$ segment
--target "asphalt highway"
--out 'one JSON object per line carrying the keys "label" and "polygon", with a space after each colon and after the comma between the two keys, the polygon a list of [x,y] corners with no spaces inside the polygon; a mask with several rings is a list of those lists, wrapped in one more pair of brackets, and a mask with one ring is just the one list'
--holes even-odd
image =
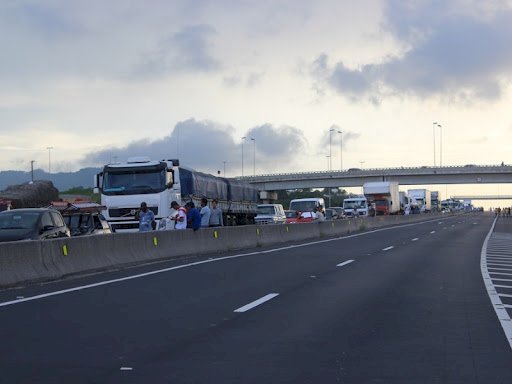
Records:
{"label": "asphalt highway", "polygon": [[[274,248],[264,248],[208,257],[161,263],[53,283],[0,292],[0,383],[408,383],[512,383],[512,349],[492,304],[482,276],[481,263],[482,249],[495,218],[486,214],[466,214],[348,236]],[[494,228],[504,233],[512,228],[502,218]],[[499,243],[501,248],[512,247],[512,241]],[[503,278],[502,291],[512,293]]]}

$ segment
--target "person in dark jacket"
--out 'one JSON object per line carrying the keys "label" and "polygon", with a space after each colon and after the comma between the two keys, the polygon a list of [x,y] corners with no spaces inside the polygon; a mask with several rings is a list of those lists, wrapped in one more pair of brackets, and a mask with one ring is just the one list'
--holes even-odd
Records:
{"label": "person in dark jacket", "polygon": [[201,226],[201,216],[197,208],[195,208],[195,204],[193,202],[189,202],[184,206],[187,210],[187,219],[188,223],[187,228],[191,228],[195,231],[199,229]]}

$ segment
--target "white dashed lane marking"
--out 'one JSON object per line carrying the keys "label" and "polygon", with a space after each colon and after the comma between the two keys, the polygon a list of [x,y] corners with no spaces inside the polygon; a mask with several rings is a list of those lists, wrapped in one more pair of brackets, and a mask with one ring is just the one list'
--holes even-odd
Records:
{"label": "white dashed lane marking", "polygon": [[254,301],[239,308],[235,310],[233,311],[241,313],[246,312],[264,303],[274,298],[280,294],[277,293],[271,293]]}

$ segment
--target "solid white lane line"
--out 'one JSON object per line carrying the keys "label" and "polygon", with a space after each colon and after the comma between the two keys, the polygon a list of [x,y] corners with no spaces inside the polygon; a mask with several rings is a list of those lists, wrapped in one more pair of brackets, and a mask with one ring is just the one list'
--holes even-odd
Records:
{"label": "solid white lane line", "polygon": [[274,298],[280,294],[277,293],[272,293],[250,303],[235,310],[233,311],[241,313],[245,312]]}
{"label": "solid white lane line", "polygon": [[498,294],[498,296],[503,297],[512,297],[512,295],[510,294]]}
{"label": "solid white lane line", "polygon": [[511,288],[512,290],[512,285],[495,285],[497,284],[493,285],[498,288]]}
{"label": "solid white lane line", "polygon": [[344,262],[343,262],[337,265],[337,267],[341,267],[349,264],[355,261],[353,260],[349,260]]}
{"label": "solid white lane line", "polygon": [[394,246],[389,246],[389,247],[382,249],[382,251],[386,251],[390,250],[394,248]]}
{"label": "solid white lane line", "polygon": [[420,239],[418,238],[414,238],[410,241],[414,241],[412,242],[417,241]]}
{"label": "solid white lane line", "polygon": [[491,227],[484,241],[481,251],[481,273],[489,298],[502,327],[510,347],[512,348],[512,323],[510,315],[506,308],[512,308],[512,306],[505,305],[498,295],[490,274],[508,275],[512,275],[504,273],[490,272],[486,264],[487,251],[489,242],[496,224],[497,218],[495,218]]}

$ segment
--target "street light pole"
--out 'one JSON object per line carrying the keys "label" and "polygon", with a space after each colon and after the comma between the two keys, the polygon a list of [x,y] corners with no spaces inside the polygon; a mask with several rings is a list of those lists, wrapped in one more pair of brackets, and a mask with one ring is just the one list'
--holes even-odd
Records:
{"label": "street light pole", "polygon": [[34,180],[34,163],[36,162],[35,160],[31,160],[31,182],[35,181]]}
{"label": "street light pole", "polygon": [[329,131],[329,171],[332,171],[332,133],[334,130],[334,128],[331,128]]}
{"label": "street light pole", "polygon": [[440,128],[440,167],[442,167],[442,125],[440,124],[436,125]]}
{"label": "street light pole", "polygon": [[255,176],[255,152],[256,140],[255,138],[251,138],[251,141],[253,141],[253,176]]}
{"label": "street light pole", "polygon": [[438,123],[436,122],[434,122],[433,125],[433,144],[434,162],[434,167],[436,167],[436,150],[435,141],[436,143],[435,136],[435,129]]}
{"label": "street light pole", "polygon": [[53,147],[51,146],[45,148],[48,150],[48,173],[51,174],[51,166],[50,153],[52,148],[53,150]]}
{"label": "street light pole", "polygon": [[341,172],[343,168],[342,165],[342,136],[343,132],[339,130],[337,131],[340,135],[340,170]]}
{"label": "street light pole", "polygon": [[244,142],[246,138],[245,136],[243,137],[242,138],[242,148],[241,146],[242,150],[242,177],[244,177]]}
{"label": "street light pole", "polygon": [[226,161],[223,161],[223,174],[225,178],[226,170]]}

